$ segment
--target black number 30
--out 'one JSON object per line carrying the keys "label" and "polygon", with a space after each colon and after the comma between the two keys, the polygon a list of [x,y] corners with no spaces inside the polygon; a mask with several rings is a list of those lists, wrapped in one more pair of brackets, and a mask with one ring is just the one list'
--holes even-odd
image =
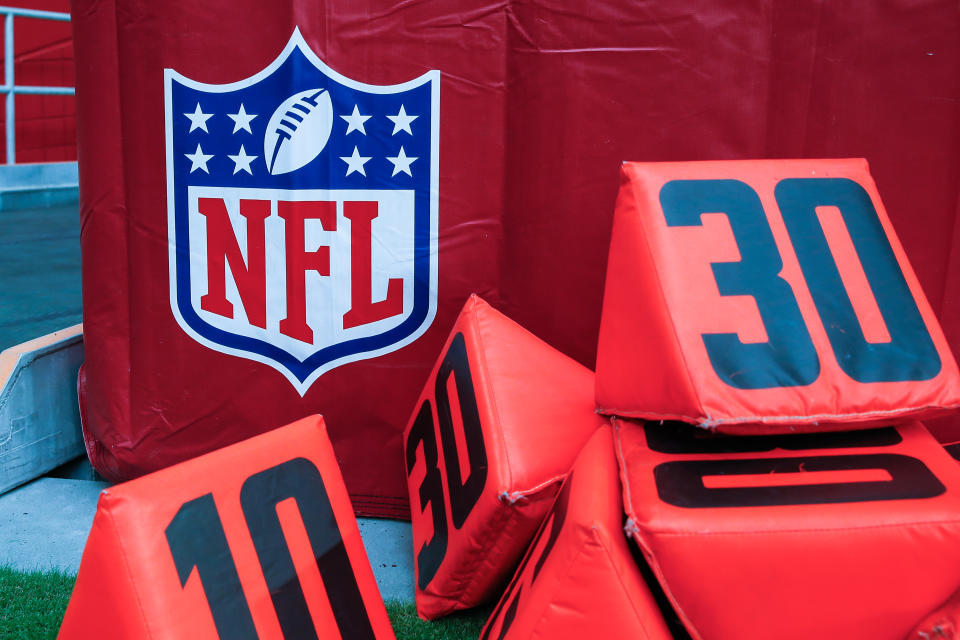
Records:
{"label": "black number 30", "polygon": [[[460,529],[475,506],[485,485],[488,464],[480,419],[464,336],[459,333],[454,336],[437,373],[434,392],[437,408],[438,427],[443,452],[450,504],[451,520],[456,529]],[[421,513],[430,505],[434,530],[431,540],[424,543],[417,555],[418,586],[422,590],[430,583],[443,561],[447,548],[447,526],[442,477],[439,468],[437,437],[430,402],[425,400],[420,409],[406,441],[406,465],[408,477],[412,472],[417,460],[417,450],[422,446],[426,474],[419,488]],[[455,383],[459,408],[467,450],[470,472],[465,481],[461,476],[452,412],[447,383],[452,374]]]}
{"label": "black number 30", "polygon": [[[941,361],[868,193],[855,181],[845,178],[795,178],[779,181],[774,193],[805,280],[840,367],[852,379],[862,383],[930,380],[940,372]],[[737,180],[676,180],[665,183],[659,195],[667,226],[700,226],[703,213],[719,212],[727,216],[742,258],[737,262],[712,263],[713,274],[721,296],[750,295],[756,302],[769,339],[765,344],[743,344],[735,333],[710,333],[701,335],[716,375],[734,388],[749,389],[802,386],[812,384],[820,374],[820,361],[790,285],[779,275],[784,265],[758,194],[748,185]],[[823,206],[839,208],[892,341],[886,343],[867,343],[815,210]]]}

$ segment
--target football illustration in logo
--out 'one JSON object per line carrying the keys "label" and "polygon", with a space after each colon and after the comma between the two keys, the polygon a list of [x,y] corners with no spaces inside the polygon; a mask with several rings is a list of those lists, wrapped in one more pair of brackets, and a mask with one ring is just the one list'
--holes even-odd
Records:
{"label": "football illustration in logo", "polygon": [[328,140],[333,126],[333,110],[329,93],[324,89],[308,89],[287,98],[272,115],[268,123],[264,140],[264,156],[269,172],[275,175],[285,173],[299,169],[314,159],[322,151]]}
{"label": "football illustration in logo", "polygon": [[263,363],[277,369],[303,395],[323,373],[340,365],[392,352],[417,339],[433,322],[437,301],[439,71],[431,71],[409,82],[387,86],[365,84],[342,76],[321,62],[296,30],[280,56],[256,75],[224,85],[193,81],[168,68],[165,72],[167,192],[171,310],[181,328],[198,342],[217,351]]}

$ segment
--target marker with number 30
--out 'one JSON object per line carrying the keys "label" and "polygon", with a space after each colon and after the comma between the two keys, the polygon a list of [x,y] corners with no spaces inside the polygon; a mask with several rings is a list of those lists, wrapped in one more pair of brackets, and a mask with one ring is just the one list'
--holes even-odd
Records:
{"label": "marker with number 30", "polygon": [[597,362],[596,400],[603,413],[657,420],[679,420],[731,433],[768,433],[862,428],[893,419],[928,417],[960,406],[957,367],[933,313],[895,235],[864,160],[784,160],[623,164],[611,245]]}

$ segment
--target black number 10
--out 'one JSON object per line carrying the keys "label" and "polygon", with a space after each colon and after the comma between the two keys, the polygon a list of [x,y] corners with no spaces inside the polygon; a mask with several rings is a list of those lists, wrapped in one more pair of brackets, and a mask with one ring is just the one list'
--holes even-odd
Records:
{"label": "black number 10", "polygon": [[[285,639],[317,639],[315,628],[275,508],[279,502],[291,498],[296,501],[341,637],[374,640],[374,634],[320,472],[313,463],[304,458],[297,458],[252,475],[243,483],[240,495],[242,509]],[[166,538],[183,587],[196,566],[219,637],[224,640],[257,640],[258,636],[212,494],[208,493],[182,505],[166,529]]]}

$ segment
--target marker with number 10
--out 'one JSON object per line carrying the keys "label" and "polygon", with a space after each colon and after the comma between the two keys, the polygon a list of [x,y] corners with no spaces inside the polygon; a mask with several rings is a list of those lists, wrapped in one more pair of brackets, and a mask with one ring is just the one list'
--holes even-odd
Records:
{"label": "marker with number 10", "polygon": [[314,416],[102,491],[73,592],[58,636],[59,640],[84,640],[91,638],[174,640],[253,640],[341,638],[355,640],[391,640],[395,638],[374,578],[323,419]]}
{"label": "marker with number 10", "polygon": [[864,159],[786,160],[623,164],[611,246],[597,360],[596,399],[602,413],[656,420],[678,420],[729,433],[768,433],[836,430],[869,427],[895,419],[930,417],[960,407],[958,369],[940,328],[897,239]]}

